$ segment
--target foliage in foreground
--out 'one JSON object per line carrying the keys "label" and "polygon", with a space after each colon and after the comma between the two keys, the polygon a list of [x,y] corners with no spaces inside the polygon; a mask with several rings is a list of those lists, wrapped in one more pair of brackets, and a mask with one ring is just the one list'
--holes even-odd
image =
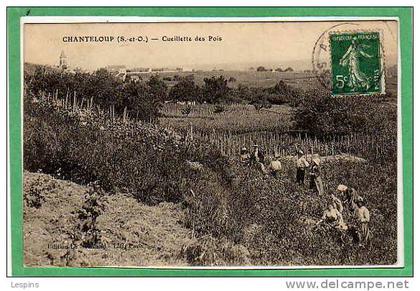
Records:
{"label": "foliage in foreground", "polygon": [[164,201],[180,202],[188,188],[189,180],[200,179],[189,167],[186,161],[190,160],[202,162],[211,169],[221,171],[223,160],[220,154],[210,148],[205,148],[201,151],[189,151],[190,144],[181,142],[171,133],[157,127],[140,123],[111,123],[100,116],[85,116],[81,122],[80,117],[67,111],[59,111],[47,102],[40,102],[31,104],[32,109],[25,111],[24,144],[24,168],[31,171],[40,171],[83,184],[98,181],[102,188],[107,191],[118,191],[129,192],[141,200],[152,204]]}

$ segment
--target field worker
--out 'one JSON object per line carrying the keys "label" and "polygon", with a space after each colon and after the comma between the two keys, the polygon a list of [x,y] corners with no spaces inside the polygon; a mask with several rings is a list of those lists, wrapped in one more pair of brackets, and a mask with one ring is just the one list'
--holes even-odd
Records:
{"label": "field worker", "polygon": [[263,174],[267,174],[268,173],[264,164],[265,157],[263,152],[259,147],[258,145],[254,145],[254,151],[251,157],[251,161],[252,161],[256,164]]}
{"label": "field worker", "polygon": [[342,203],[340,199],[338,198],[333,194],[331,194],[331,196],[333,203],[334,208],[335,208],[341,213],[342,213],[344,208]]}
{"label": "field worker", "polygon": [[296,169],[296,182],[301,185],[304,185],[305,174],[305,170],[309,165],[309,164],[305,158],[302,150],[299,150],[297,154]]}
{"label": "field worker", "polygon": [[275,157],[270,163],[268,167],[268,172],[275,178],[279,178],[282,167],[281,163],[278,158],[280,157],[276,156]]}
{"label": "field worker", "polygon": [[242,147],[240,151],[240,161],[243,163],[249,163],[250,156],[247,148],[246,147]]}
{"label": "field worker", "polygon": [[341,213],[337,208],[337,206],[335,203],[331,203],[328,205],[328,209],[324,211],[322,218],[315,224],[318,225],[323,222],[332,227],[333,227],[338,230],[343,231],[347,230],[349,228],[348,227],[344,221],[343,217]]}
{"label": "field worker", "polygon": [[358,226],[359,240],[360,244],[367,243],[370,241],[370,232],[369,227],[370,217],[370,213],[368,209],[367,209],[363,200],[364,199],[359,199],[356,203],[358,208],[356,210],[356,215],[358,222]]}
{"label": "field worker", "polygon": [[252,160],[255,160],[253,161],[263,163],[264,161],[264,154],[263,152],[258,145],[254,145],[254,150],[252,156]]}
{"label": "field worker", "polygon": [[357,192],[354,188],[351,188],[345,185],[340,184],[337,188],[338,193],[340,193],[343,198],[344,205],[352,212],[356,210],[357,206],[356,202],[362,198]]}
{"label": "field worker", "polygon": [[309,169],[310,181],[310,189],[316,190],[319,195],[323,195],[324,191],[324,189],[322,179],[320,175],[320,158],[316,157],[312,159]]}

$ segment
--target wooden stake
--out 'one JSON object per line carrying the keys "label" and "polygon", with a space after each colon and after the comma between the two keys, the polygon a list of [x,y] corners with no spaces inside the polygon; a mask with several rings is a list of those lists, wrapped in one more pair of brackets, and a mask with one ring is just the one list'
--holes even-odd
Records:
{"label": "wooden stake", "polygon": [[73,106],[72,111],[75,111],[77,106],[76,91],[74,91],[73,98]]}

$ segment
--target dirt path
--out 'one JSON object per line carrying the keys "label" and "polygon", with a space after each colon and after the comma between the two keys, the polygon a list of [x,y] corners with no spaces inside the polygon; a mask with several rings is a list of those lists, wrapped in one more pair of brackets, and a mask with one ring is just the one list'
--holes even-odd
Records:
{"label": "dirt path", "polygon": [[[88,188],[71,182],[55,179],[48,175],[35,173],[25,172],[24,177],[24,244],[25,256],[24,261],[27,266],[46,266],[50,265],[59,266],[115,266],[116,261],[121,266],[174,266],[187,265],[187,260],[180,254],[183,247],[192,243],[191,231],[183,226],[184,212],[179,205],[171,203],[162,203],[156,206],[147,206],[138,202],[133,198],[120,194],[108,196],[103,201],[104,208],[92,224],[91,217],[85,218],[85,224],[81,223],[81,213],[86,212],[88,198]],[[92,234],[93,227],[98,238],[98,244],[90,247],[83,246],[83,242],[87,236]],[[92,229],[82,230],[87,225]]]}

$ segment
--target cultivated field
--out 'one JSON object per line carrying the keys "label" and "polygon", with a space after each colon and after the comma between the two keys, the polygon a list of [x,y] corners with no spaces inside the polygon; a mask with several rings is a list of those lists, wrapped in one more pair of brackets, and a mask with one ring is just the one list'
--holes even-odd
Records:
{"label": "cultivated field", "polygon": [[[167,103],[161,110],[162,115],[159,119],[160,126],[171,129],[183,134],[189,139],[199,139],[213,144],[224,154],[231,156],[238,155],[241,147],[251,148],[256,143],[271,156],[294,156],[297,146],[310,154],[316,153],[325,156],[344,154],[349,154],[364,158],[381,158],[391,147],[391,152],[396,145],[395,136],[388,134],[365,134],[356,132],[348,135],[330,135],[322,139],[308,135],[308,132],[293,131],[293,114],[295,109],[288,105],[274,105],[268,109],[257,110],[251,105],[223,105],[223,112],[215,113],[219,105],[203,104],[190,105]],[[386,107],[395,110],[395,103],[388,103],[378,104],[378,107]],[[187,106],[191,107],[191,112],[187,115],[183,114],[183,110]]]}
{"label": "cultivated field", "polygon": [[227,105],[223,106],[223,112],[215,113],[219,105],[203,104],[199,104],[191,106],[191,113],[185,116],[182,112],[186,105],[169,103],[164,105],[162,111],[163,117],[159,118],[160,124],[165,127],[167,126],[182,131],[189,130],[192,126],[194,130],[203,131],[230,131],[236,133],[242,133],[264,131],[287,131],[290,127],[292,108],[287,105],[275,105],[268,109],[262,109],[258,111],[251,105]]}
{"label": "cultivated field", "polygon": [[[229,83],[230,88],[236,88],[241,84],[250,87],[258,87],[267,88],[273,86],[282,80],[289,84],[299,86],[305,86],[305,88],[312,88],[320,86],[320,85],[313,73],[299,72],[275,72],[267,71],[263,72],[251,71],[196,71],[192,72],[168,72],[158,73],[159,76],[163,78],[171,78],[171,81],[165,81],[170,87],[177,83],[176,82],[173,77],[177,75],[183,77],[191,75],[194,76],[194,80],[200,85],[204,84],[203,79],[207,78],[223,76],[228,80],[234,78]],[[147,78],[156,73],[145,73],[140,76]]]}

